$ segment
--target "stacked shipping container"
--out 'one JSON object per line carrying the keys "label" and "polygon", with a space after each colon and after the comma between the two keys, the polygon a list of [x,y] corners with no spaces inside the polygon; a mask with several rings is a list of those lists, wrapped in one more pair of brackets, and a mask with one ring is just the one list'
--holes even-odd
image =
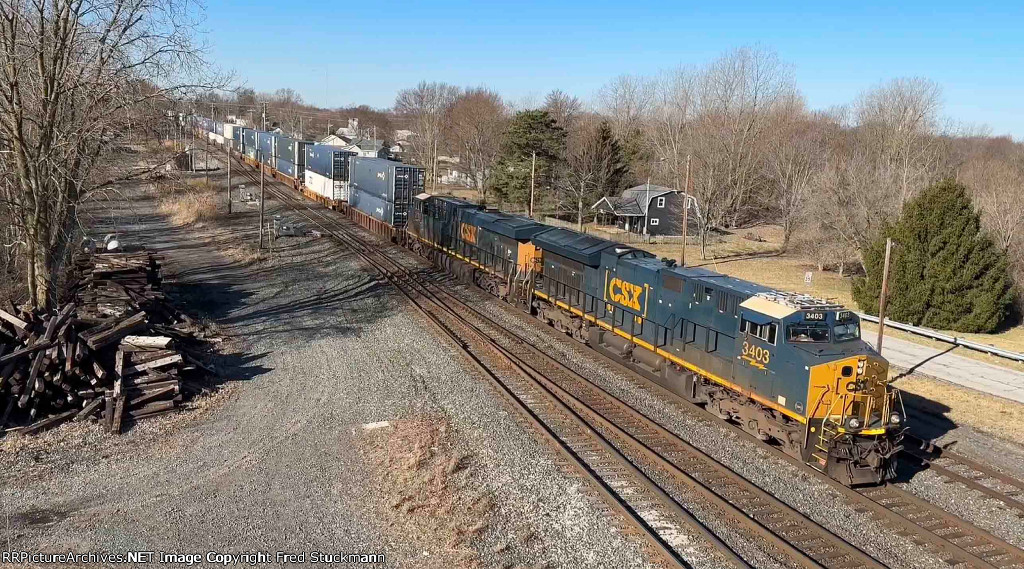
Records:
{"label": "stacked shipping container", "polygon": [[334,146],[311,143],[304,143],[304,183],[312,192],[329,200],[342,201],[349,201],[349,158],[355,156],[354,152],[341,150]]}
{"label": "stacked shipping container", "polygon": [[405,227],[412,197],[424,191],[424,172],[423,168],[384,159],[354,156],[350,160],[350,204],[357,209],[400,230]]}

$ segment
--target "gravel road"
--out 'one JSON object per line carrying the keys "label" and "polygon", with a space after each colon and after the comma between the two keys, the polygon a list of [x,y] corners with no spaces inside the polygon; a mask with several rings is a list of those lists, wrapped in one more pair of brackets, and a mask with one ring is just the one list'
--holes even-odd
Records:
{"label": "gravel road", "polygon": [[[403,313],[404,304],[349,252],[323,238],[281,238],[273,259],[256,262],[238,252],[255,238],[255,211],[252,207],[207,227],[171,228],[155,212],[155,198],[140,190],[130,210],[117,211],[97,229],[105,231],[116,225],[129,241],[139,240],[168,254],[165,264],[177,296],[207,317],[226,339],[217,365],[228,379],[217,393],[194,404],[191,412],[139,424],[120,437],[105,435],[94,425],[73,425],[34,438],[10,437],[0,442],[0,460],[7,538],[14,550],[99,551],[157,550],[183,553],[277,551],[385,553],[388,567],[648,567],[640,545],[619,533],[584,484],[555,465],[553,452],[530,435],[485,383],[477,380],[424,323]],[[368,452],[370,436],[394,427],[367,430],[364,425],[427,419],[451,429],[450,449],[458,465],[445,492],[468,492],[487,499],[488,508],[452,512],[445,529],[468,536],[469,554],[416,529],[437,522],[392,504],[392,489]],[[486,516],[469,528],[456,527],[460,512]],[[414,480],[417,465],[406,465]],[[268,200],[270,215],[280,211]]]}

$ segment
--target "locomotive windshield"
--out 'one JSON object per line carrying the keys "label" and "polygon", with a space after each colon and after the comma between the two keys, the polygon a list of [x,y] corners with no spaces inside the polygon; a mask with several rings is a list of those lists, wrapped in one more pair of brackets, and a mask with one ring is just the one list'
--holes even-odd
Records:
{"label": "locomotive windshield", "polygon": [[829,326],[821,324],[792,324],[787,327],[787,342],[802,343],[829,343]]}
{"label": "locomotive windshield", "polygon": [[834,325],[834,333],[835,341],[840,342],[860,338],[859,322],[857,321]]}

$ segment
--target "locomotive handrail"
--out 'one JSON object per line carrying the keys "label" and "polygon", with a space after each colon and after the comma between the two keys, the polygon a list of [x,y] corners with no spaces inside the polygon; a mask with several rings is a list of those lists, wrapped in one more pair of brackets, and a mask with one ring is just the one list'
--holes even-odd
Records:
{"label": "locomotive handrail", "polygon": [[[885,326],[908,332],[925,337],[963,347],[996,356],[1024,363],[1024,353],[1015,352],[945,334],[926,328],[898,322],[886,319]],[[863,320],[878,323],[878,317],[858,312],[856,314]]]}

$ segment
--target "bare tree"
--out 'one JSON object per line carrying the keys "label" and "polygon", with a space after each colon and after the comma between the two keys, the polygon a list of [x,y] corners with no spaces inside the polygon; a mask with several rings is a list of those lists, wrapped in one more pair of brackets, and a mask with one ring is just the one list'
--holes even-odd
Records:
{"label": "bare tree", "polygon": [[763,164],[763,175],[769,185],[767,195],[770,201],[768,209],[774,212],[783,229],[782,252],[788,249],[797,223],[803,219],[815,178],[824,166],[828,150],[838,133],[839,127],[823,113],[811,114],[807,112],[802,99],[794,97],[790,103],[782,106],[771,117],[767,144]]}
{"label": "bare tree", "polygon": [[550,92],[545,98],[543,108],[564,129],[569,132],[576,128],[576,123],[582,115],[584,110],[582,102],[578,97],[572,96],[560,90],[557,89]]}
{"label": "bare tree", "polygon": [[854,108],[854,116],[862,145],[874,164],[874,182],[891,188],[894,200],[887,200],[896,214],[902,211],[902,207],[917,191],[931,181],[937,164],[942,155],[941,140],[937,137],[939,124],[938,114],[941,107],[941,89],[935,82],[921,78],[897,78],[860,94]]}
{"label": "bare tree", "polygon": [[621,75],[602,87],[597,95],[597,99],[603,113],[610,118],[614,134],[622,141],[641,130],[644,118],[654,100],[654,86],[651,81],[644,77],[632,75]]}
{"label": "bare tree", "polygon": [[454,151],[460,159],[460,163],[472,181],[473,186],[479,191],[481,200],[486,201],[486,188],[499,151],[504,130],[508,120],[508,110],[499,94],[486,88],[466,89],[457,97],[452,107],[450,115],[451,132],[450,141]]}
{"label": "bare tree", "polygon": [[671,186],[678,190],[690,191],[685,186],[687,164],[696,143],[694,130],[699,106],[696,89],[697,74],[693,70],[679,68],[660,76],[656,83],[654,99],[645,120],[647,141],[657,162],[655,164],[661,167],[660,176],[673,180]]}
{"label": "bare tree", "polygon": [[88,198],[96,183],[95,168],[104,154],[125,130],[131,113],[143,113],[145,104],[185,94],[192,86],[209,87],[211,80],[196,79],[208,67],[195,40],[196,21],[193,3],[183,0],[2,0],[0,4],[0,135],[10,153],[0,154],[3,199],[25,242],[27,282],[32,304],[47,308],[56,297],[60,269],[69,252],[79,205]]}
{"label": "bare tree", "polygon": [[416,87],[400,91],[397,96],[394,109],[397,114],[406,120],[410,128],[416,134],[410,140],[410,153],[419,164],[427,168],[432,187],[436,187],[438,149],[444,147],[444,140],[449,124],[451,109],[459,93],[458,87],[439,82],[430,82],[422,81]]}

